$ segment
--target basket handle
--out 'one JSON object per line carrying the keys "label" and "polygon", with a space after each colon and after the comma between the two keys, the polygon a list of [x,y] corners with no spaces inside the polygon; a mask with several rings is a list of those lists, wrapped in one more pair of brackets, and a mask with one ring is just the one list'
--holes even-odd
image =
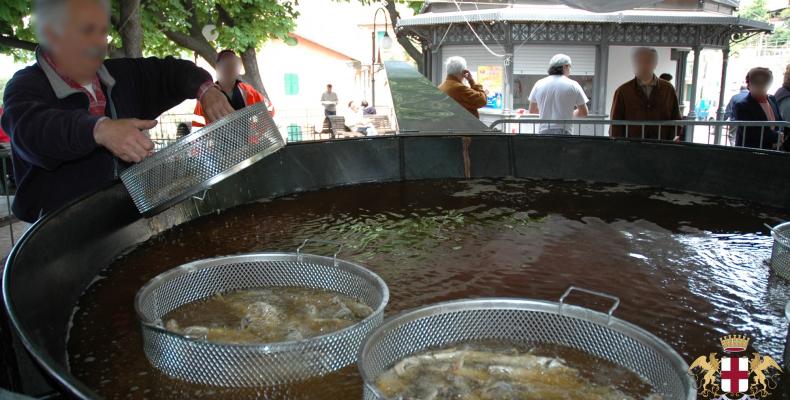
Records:
{"label": "basket handle", "polygon": [[775,227],[768,225],[770,224],[764,223],[764,226],[769,229],[772,233],[780,238],[781,238],[790,242],[790,237],[787,236],[783,234],[783,233],[776,230]]}
{"label": "basket handle", "polygon": [[338,246],[337,249],[333,255],[333,265],[336,266],[338,265],[337,260],[337,256],[343,248],[343,244],[338,242],[316,239],[305,239],[302,243],[296,250],[297,257],[301,260],[301,251],[309,242],[326,244],[330,244]]}
{"label": "basket handle", "polygon": [[618,297],[601,292],[596,291],[588,289],[571,286],[563,293],[559,299],[560,309],[560,313],[562,313],[562,309],[565,304],[564,301],[573,291],[577,291],[609,299],[613,301],[613,304],[608,311],[607,324],[611,323],[610,322],[614,312],[618,307],[620,303],[620,299]]}

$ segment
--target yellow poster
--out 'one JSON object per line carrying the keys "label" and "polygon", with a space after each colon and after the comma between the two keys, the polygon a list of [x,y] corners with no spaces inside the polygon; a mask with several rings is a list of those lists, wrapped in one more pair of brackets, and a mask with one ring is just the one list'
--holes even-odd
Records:
{"label": "yellow poster", "polygon": [[483,86],[483,88],[487,93],[487,107],[496,108],[502,108],[502,97],[504,74],[502,65],[483,65],[478,67],[477,72],[477,83]]}

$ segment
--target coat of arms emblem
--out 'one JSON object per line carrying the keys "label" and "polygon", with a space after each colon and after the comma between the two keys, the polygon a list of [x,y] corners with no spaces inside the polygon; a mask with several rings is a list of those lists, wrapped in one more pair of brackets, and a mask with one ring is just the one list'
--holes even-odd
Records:
{"label": "coat of arms emblem", "polygon": [[777,377],[783,370],[771,356],[762,356],[756,352],[752,352],[750,358],[746,353],[750,338],[740,335],[730,335],[720,338],[721,345],[725,355],[718,359],[717,352],[698,357],[690,366],[689,373],[693,375],[698,385],[698,394],[704,398],[729,399],[758,399],[768,396],[777,385]]}

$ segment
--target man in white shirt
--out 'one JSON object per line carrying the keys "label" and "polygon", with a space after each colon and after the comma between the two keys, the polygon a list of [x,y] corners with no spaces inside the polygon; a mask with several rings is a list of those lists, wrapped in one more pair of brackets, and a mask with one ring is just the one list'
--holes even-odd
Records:
{"label": "man in white shirt", "polygon": [[[569,78],[571,65],[571,59],[567,55],[557,54],[551,59],[547,77],[536,82],[529,97],[530,105],[529,110],[530,114],[540,114],[540,119],[559,120],[569,120],[573,118],[585,118],[588,114],[587,104],[588,99],[579,83]],[[545,123],[540,125],[539,134],[572,134],[572,124],[565,124]]]}
{"label": "man in white shirt", "polygon": [[321,100],[322,105],[325,109],[325,116],[332,116],[336,115],[336,106],[338,103],[338,97],[336,93],[332,91],[332,84],[327,84],[326,88],[326,92],[322,93]]}

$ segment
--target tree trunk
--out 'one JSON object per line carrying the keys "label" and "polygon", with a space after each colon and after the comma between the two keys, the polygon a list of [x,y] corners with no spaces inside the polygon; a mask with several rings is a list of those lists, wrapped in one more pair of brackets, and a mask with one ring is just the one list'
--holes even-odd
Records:
{"label": "tree trunk", "polygon": [[269,98],[263,85],[258,65],[257,54],[255,48],[249,48],[241,53],[241,57],[245,72],[242,78],[245,82],[251,85],[267,98]]}
{"label": "tree trunk", "polygon": [[[424,65],[424,60],[421,52],[407,36],[395,33],[398,42],[408,54],[415,62],[419,71],[423,71]],[[396,8],[396,0],[387,0],[385,3],[385,7],[388,12],[393,30],[394,31],[399,18],[399,14]]]}
{"label": "tree trunk", "polygon": [[141,17],[140,0],[120,0],[120,17],[121,25],[117,27],[120,33],[122,41],[122,50],[126,57],[135,58],[142,57],[143,34],[141,24]]}

